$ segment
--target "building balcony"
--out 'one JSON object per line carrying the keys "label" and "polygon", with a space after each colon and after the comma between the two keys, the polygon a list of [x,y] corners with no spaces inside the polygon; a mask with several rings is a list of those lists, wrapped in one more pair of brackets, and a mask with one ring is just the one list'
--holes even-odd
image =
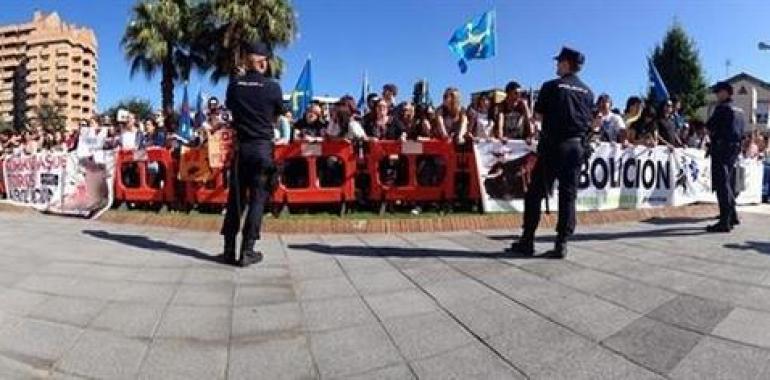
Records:
{"label": "building balcony", "polygon": [[56,67],[59,68],[65,68],[69,66],[69,63],[65,60],[57,60],[56,63]]}
{"label": "building balcony", "polygon": [[69,93],[69,88],[65,85],[58,85],[60,86],[56,86],[56,92],[60,94],[67,93]]}

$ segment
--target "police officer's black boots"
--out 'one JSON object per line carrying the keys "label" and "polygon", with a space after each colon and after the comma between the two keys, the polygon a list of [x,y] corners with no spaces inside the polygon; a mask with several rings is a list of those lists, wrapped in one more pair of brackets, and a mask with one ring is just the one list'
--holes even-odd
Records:
{"label": "police officer's black boots", "polygon": [[549,258],[560,259],[564,259],[568,252],[566,239],[557,238],[554,248],[543,255],[543,257]]}
{"label": "police officer's black boots", "polygon": [[225,263],[232,265],[237,265],[236,258],[236,237],[227,235],[225,237],[223,257]]}
{"label": "police officer's black boots", "polygon": [[256,242],[255,240],[248,240],[244,239],[241,248],[240,267],[247,267],[250,265],[258,263],[262,260],[263,256],[261,252],[253,250]]}
{"label": "police officer's black boots", "polygon": [[534,255],[534,236],[530,234],[523,233],[520,237],[518,241],[511,244],[511,247],[507,251],[507,252],[519,255],[526,256],[530,256]]}

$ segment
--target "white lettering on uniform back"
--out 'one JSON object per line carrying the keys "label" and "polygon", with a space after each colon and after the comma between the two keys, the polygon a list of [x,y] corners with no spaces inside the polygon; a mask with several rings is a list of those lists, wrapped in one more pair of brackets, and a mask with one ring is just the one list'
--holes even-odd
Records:
{"label": "white lettering on uniform back", "polygon": [[260,82],[251,82],[243,81],[239,81],[238,80],[237,85],[241,86],[258,87],[263,87],[264,85],[264,83]]}
{"label": "white lettering on uniform back", "polygon": [[572,91],[580,92],[584,94],[588,94],[588,90],[584,88],[564,83],[561,83],[557,86],[560,88]]}

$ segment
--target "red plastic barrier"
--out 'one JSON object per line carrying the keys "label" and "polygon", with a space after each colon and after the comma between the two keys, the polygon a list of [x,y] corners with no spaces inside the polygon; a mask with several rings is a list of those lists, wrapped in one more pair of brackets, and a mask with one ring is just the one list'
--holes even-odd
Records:
{"label": "red plastic barrier", "polygon": [[[349,141],[341,140],[329,140],[321,143],[295,142],[288,144],[276,145],[274,155],[276,165],[284,168],[284,172],[277,188],[272,197],[273,203],[277,205],[306,204],[346,203],[355,200],[355,187],[354,178],[356,170],[356,159],[352,145]],[[340,186],[322,186],[319,176],[318,165],[323,164],[322,160],[330,157],[336,157],[338,161],[343,167],[343,177]],[[284,180],[287,176],[293,173],[286,173],[286,163],[291,160],[304,160],[307,168],[307,178],[303,186],[295,187],[288,187]]]}
{"label": "red plastic barrier", "polygon": [[185,182],[185,197],[188,204],[193,205],[226,205],[228,197],[227,171],[224,169],[213,169],[213,179],[207,183],[191,182]]}
{"label": "red plastic barrier", "polygon": [[[123,150],[118,152],[116,158],[114,187],[115,191],[115,200],[119,202],[142,203],[152,203],[161,204],[174,202],[176,198],[174,188],[178,169],[168,149],[160,148],[150,148],[144,151],[137,151]],[[152,162],[157,162],[162,171],[163,176],[159,187],[153,187],[148,182],[148,165]],[[136,166],[136,171],[127,175],[135,175],[136,186],[126,186],[124,175],[124,170],[128,170],[132,164]]]}
{"label": "red plastic barrier", "polygon": [[[371,201],[388,202],[399,200],[422,202],[440,202],[453,200],[455,196],[455,176],[457,163],[453,144],[449,141],[437,140],[431,140],[422,142],[381,141],[370,142],[367,160],[367,168],[371,178],[369,196]],[[381,166],[384,161],[396,156],[407,161],[406,165],[407,175],[405,183],[385,184],[381,179]],[[443,176],[436,185],[421,183],[419,170],[428,163],[435,166],[436,170],[443,171]]]}
{"label": "red plastic barrier", "polygon": [[469,182],[468,185],[468,191],[465,195],[468,201],[477,202],[481,200],[480,187],[475,152],[472,144],[468,143],[460,147],[456,147],[457,169],[457,173],[466,173]]}

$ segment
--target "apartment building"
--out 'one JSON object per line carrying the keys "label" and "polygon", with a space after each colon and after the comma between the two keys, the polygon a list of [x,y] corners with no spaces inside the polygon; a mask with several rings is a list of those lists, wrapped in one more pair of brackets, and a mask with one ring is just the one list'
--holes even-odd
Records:
{"label": "apartment building", "polygon": [[34,121],[34,107],[46,102],[59,106],[62,112],[66,116],[69,127],[74,126],[77,121],[89,117],[94,111],[97,92],[97,42],[92,29],[64,23],[56,12],[46,14],[36,10],[30,23],[0,26],[0,118],[8,122],[12,120],[13,79],[14,71],[24,57],[29,60],[27,65],[28,73],[28,116]]}

